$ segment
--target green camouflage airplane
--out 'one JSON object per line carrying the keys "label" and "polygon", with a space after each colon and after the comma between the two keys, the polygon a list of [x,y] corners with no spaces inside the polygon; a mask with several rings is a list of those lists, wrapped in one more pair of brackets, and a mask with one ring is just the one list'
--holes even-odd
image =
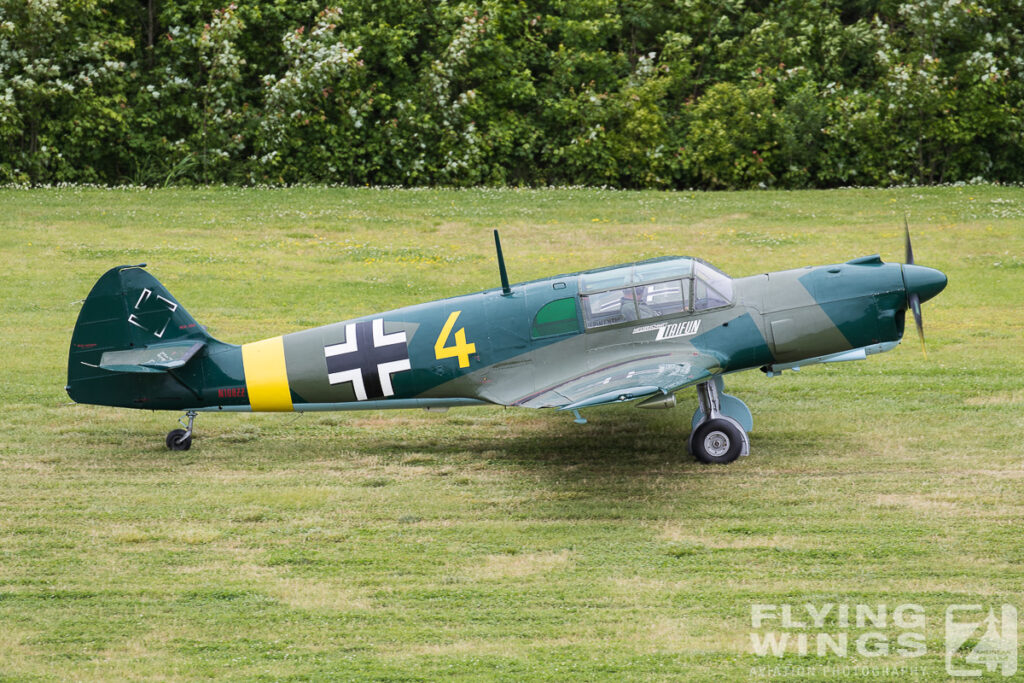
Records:
{"label": "green camouflage airplane", "polygon": [[938,270],[914,265],[908,230],[906,264],[887,264],[877,254],[838,264],[731,278],[699,258],[667,257],[509,285],[498,236],[494,231],[502,287],[335,323],[239,346],[215,340],[142,265],[113,267],[98,280],[82,306],[70,345],[67,392],[76,402],[143,409],[184,411],[189,421],[167,435],[166,446],[177,451],[191,447],[194,419],[199,411],[307,411],[421,408],[438,411],[457,406],[494,405],[571,410],[581,424],[580,408],[642,399],[639,408],[674,407],[677,391],[696,384],[699,404],[692,421],[689,449],[701,462],[726,463],[749,453],[750,412],[742,401],[724,393],[723,374],[759,367],[770,376],[808,364],[855,360],[896,347],[903,335],[907,307],[913,311],[923,346],[920,305],[943,290],[948,278]]}

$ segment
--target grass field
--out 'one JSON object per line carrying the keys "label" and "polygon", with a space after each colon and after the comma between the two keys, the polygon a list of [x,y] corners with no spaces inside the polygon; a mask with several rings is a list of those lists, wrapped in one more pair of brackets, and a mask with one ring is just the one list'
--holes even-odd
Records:
{"label": "grass field", "polygon": [[[0,342],[2,349],[0,435],[0,680],[439,678],[695,680],[797,679],[945,680],[944,614],[947,604],[1014,605],[1024,613],[1024,447],[1024,189],[975,186],[927,189],[671,194],[575,190],[523,191],[403,191],[368,189],[211,190],[0,190]],[[879,253],[901,262],[903,212],[909,213],[918,263],[946,271],[950,287],[924,307],[928,361],[913,338],[892,353],[767,379],[758,371],[728,378],[727,386],[753,410],[752,455],[725,467],[700,466],[684,452],[695,392],[683,391],[676,411],[643,411],[623,405],[591,410],[582,428],[563,413],[487,409],[303,415],[200,415],[192,451],[168,452],[162,441],[178,415],[70,405],[64,389],[67,348],[79,305],[98,275],[114,265],[142,262],[218,339],[238,343],[498,284],[489,228],[500,227],[510,275],[515,281],[667,254],[699,255],[735,276]],[[887,605],[885,626],[843,626],[831,615],[823,628],[784,627],[777,619],[752,630],[753,604],[791,605],[798,619],[805,604]],[[893,607],[911,603],[922,607],[924,656],[900,656]],[[752,651],[751,631],[808,633],[810,655],[758,656]],[[814,636],[848,634],[849,656],[816,656]],[[867,633],[867,655],[853,647]],[[871,657],[885,640],[891,653]]]}

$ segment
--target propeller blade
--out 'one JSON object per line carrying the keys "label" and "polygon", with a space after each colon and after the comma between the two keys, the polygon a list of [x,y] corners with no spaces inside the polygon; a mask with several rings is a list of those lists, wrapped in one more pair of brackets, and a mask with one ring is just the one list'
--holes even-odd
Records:
{"label": "propeller blade", "polygon": [[914,265],[914,259],[909,229],[909,225],[906,213],[904,217],[905,221],[905,264]]}
{"label": "propeller blade", "polygon": [[908,303],[913,313],[919,338],[921,343],[922,352],[926,360],[927,355],[921,310],[919,295],[917,293],[913,293],[908,296]]}
{"label": "propeller blade", "polygon": [[[909,292],[907,299],[908,307],[912,310],[924,358],[927,359],[927,355],[923,325],[920,297],[917,292]],[[905,212],[904,216],[905,238],[905,249],[906,265],[914,265],[914,259],[907,215]]]}

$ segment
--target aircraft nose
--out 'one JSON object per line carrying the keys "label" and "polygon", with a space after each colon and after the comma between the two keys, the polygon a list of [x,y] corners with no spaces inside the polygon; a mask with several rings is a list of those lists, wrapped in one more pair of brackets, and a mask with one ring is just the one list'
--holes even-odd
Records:
{"label": "aircraft nose", "polygon": [[903,276],[906,288],[908,294],[917,293],[921,302],[927,301],[941,292],[947,286],[947,278],[945,274],[938,270],[928,267],[904,264],[903,269]]}

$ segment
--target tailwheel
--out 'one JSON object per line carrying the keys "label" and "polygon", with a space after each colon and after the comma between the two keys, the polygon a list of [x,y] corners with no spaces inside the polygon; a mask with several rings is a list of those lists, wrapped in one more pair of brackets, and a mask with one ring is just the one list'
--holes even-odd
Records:
{"label": "tailwheel", "polygon": [[198,412],[190,410],[185,413],[188,420],[187,425],[179,419],[179,421],[185,429],[174,429],[168,433],[165,442],[168,449],[176,451],[184,451],[189,450],[192,444],[193,428],[193,424]]}
{"label": "tailwheel", "polygon": [[737,459],[741,453],[743,442],[743,435],[740,429],[730,420],[718,418],[708,420],[700,424],[693,434],[691,445],[694,456],[701,462],[712,464],[725,464],[730,463]]}

